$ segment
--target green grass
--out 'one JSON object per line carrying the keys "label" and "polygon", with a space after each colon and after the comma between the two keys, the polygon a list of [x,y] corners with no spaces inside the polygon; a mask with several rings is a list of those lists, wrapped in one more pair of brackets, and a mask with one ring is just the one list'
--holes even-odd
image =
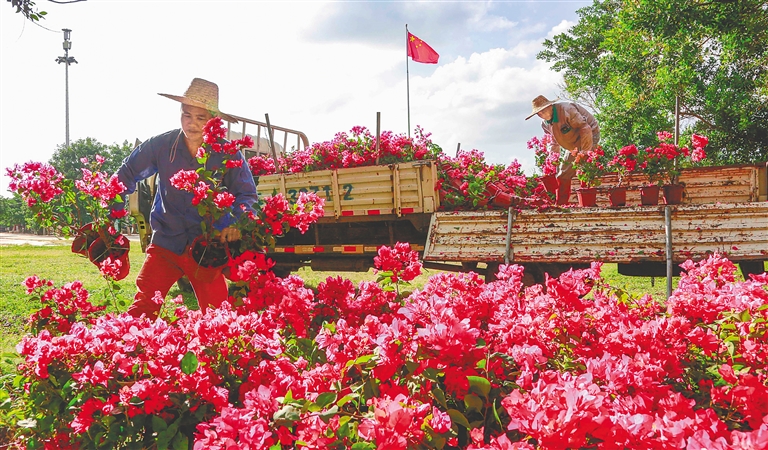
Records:
{"label": "green grass", "polygon": [[[94,303],[99,303],[109,296],[106,283],[100,276],[97,269],[85,258],[71,253],[68,242],[62,241],[62,245],[40,246],[22,245],[0,246],[0,328],[0,354],[12,353],[24,332],[25,323],[30,314],[39,308],[39,303],[28,298],[22,283],[27,277],[33,275],[53,281],[56,286],[79,279],[88,290]],[[603,279],[613,286],[635,295],[649,294],[658,299],[666,298],[666,278],[630,277],[619,275],[616,264],[604,264],[603,269]],[[129,305],[135,293],[135,280],[144,258],[138,243],[133,242],[130,255],[131,273],[118,283],[120,289],[117,295]],[[376,277],[372,270],[366,273],[350,272],[314,272],[306,267],[296,272],[305,282],[308,287],[314,288],[328,277],[339,275],[356,283],[366,280],[374,281]],[[175,287],[169,293],[170,298],[183,294],[187,307],[198,308],[193,293],[183,293]],[[414,288],[421,288],[430,276],[438,272],[426,269],[423,274],[411,283]],[[12,369],[13,365],[6,362],[0,362],[0,374]],[[110,302],[107,311],[116,311],[115,306]],[[676,285],[678,278],[674,277],[673,290]]]}

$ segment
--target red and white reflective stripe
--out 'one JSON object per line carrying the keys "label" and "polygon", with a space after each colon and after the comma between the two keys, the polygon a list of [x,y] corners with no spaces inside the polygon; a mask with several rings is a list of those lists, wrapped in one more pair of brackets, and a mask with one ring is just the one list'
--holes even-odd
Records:
{"label": "red and white reflective stripe", "polygon": [[365,216],[363,215],[371,216],[378,215],[393,214],[393,209],[368,209],[366,210],[345,210],[341,211],[341,216],[347,217],[350,216]]}
{"label": "red and white reflective stripe", "polygon": [[415,209],[411,207],[409,208],[401,208],[401,214],[411,214],[415,212]]}
{"label": "red and white reflective stripe", "polygon": [[[326,253],[359,254],[370,253],[377,253],[379,248],[383,247],[383,245],[375,246],[371,246],[355,244],[356,245],[343,245],[330,247],[305,245],[303,246],[277,247],[272,251],[275,253],[307,254]],[[421,251],[425,248],[423,245],[415,244],[411,244],[411,249],[415,251]]]}
{"label": "red and white reflective stripe", "polygon": [[274,250],[275,253],[287,253],[302,254],[325,253],[325,247],[321,246],[316,246],[306,245],[304,246],[280,247],[276,247]]}

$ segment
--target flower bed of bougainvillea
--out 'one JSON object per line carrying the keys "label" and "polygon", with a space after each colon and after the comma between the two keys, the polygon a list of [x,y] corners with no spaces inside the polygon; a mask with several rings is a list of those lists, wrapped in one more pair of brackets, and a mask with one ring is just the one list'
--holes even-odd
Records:
{"label": "flower bed of bougainvillea", "polygon": [[755,449],[768,447],[768,332],[768,276],[764,274],[736,282],[734,264],[716,254],[701,263],[686,262],[677,288],[667,301],[631,296],[600,281],[600,263],[524,289],[521,266],[501,266],[496,281],[486,283],[475,274],[435,274],[421,290],[408,291],[408,282],[420,272],[420,262],[406,243],[380,249],[376,262],[380,280],[356,285],[339,277],[330,277],[312,292],[298,277],[275,278],[265,257],[251,258],[236,267],[238,293],[219,309],[203,313],[169,302],[157,321],[99,312],[77,281],[58,287],[32,276],[26,282],[29,294],[43,304],[30,323],[32,333],[17,346],[24,359],[16,381],[15,410],[3,414],[18,418],[17,437],[26,448],[120,448],[271,449],[628,449]]}
{"label": "flower bed of bougainvillea", "polygon": [[[486,163],[483,152],[476,150],[465,151],[461,149],[454,158],[446,154],[430,140],[431,134],[417,126],[413,139],[387,130],[381,133],[379,148],[377,152],[375,136],[365,127],[358,126],[352,128],[349,133],[341,132],[336,134],[332,140],[316,143],[307,148],[291,152],[275,161],[269,155],[258,155],[247,160],[254,177],[279,173],[295,173],[329,169],[349,168],[424,160],[435,160],[438,165],[438,181],[435,189],[439,191],[441,198],[441,208],[449,210],[462,209],[475,209],[499,206],[489,202],[499,190],[514,195],[520,199],[515,202],[520,207],[540,207],[550,201],[536,177],[527,177],[516,159],[507,165]],[[493,184],[496,188],[489,192],[488,184]]]}

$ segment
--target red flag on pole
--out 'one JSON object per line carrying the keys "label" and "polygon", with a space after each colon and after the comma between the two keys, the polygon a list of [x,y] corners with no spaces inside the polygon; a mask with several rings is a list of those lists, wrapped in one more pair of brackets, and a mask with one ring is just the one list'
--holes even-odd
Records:
{"label": "red flag on pole", "polygon": [[409,32],[407,34],[408,41],[407,44],[407,55],[411,57],[413,61],[422,63],[433,64],[437,64],[439,56],[438,53],[434,50],[425,42]]}

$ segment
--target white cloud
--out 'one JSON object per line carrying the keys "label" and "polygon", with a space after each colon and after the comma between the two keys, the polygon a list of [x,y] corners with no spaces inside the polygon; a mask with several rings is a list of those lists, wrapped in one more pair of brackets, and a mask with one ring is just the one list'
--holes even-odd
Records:
{"label": "white cloud", "polygon": [[551,39],[556,35],[568,32],[572,27],[576,25],[576,22],[566,20],[562,20],[559,24],[552,28],[547,35],[547,38]]}

